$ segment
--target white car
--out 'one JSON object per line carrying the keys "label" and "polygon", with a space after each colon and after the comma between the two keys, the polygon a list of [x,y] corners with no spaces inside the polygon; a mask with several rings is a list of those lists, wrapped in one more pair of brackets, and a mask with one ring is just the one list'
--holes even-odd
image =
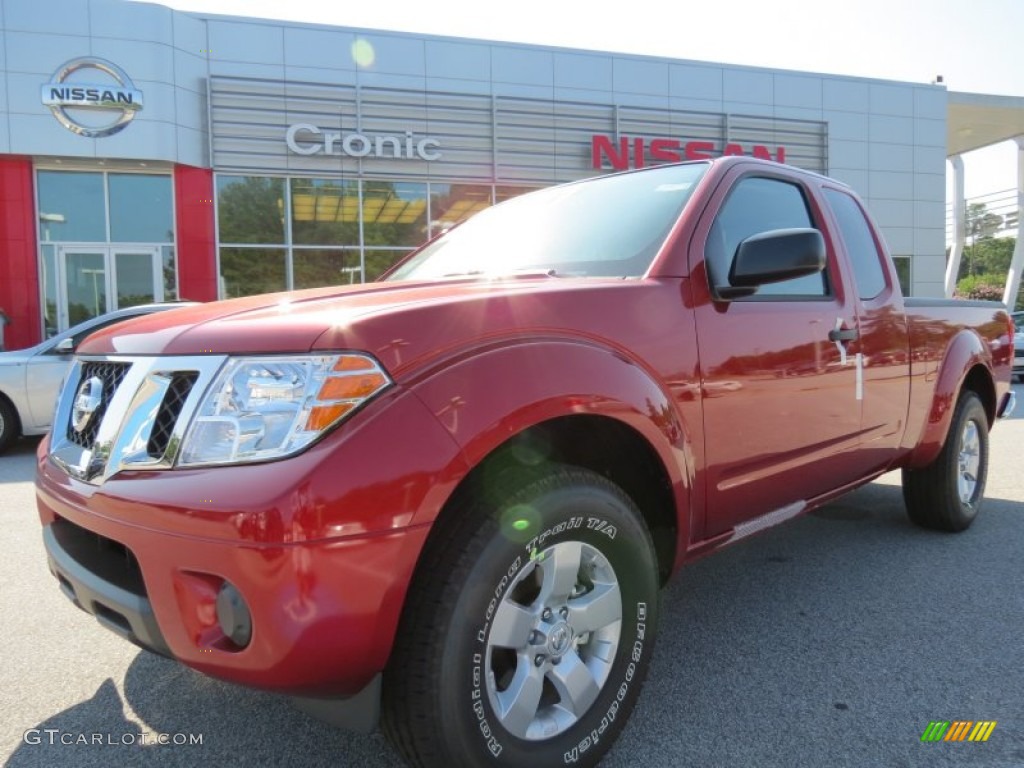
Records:
{"label": "white car", "polygon": [[20,435],[43,435],[49,430],[56,401],[67,368],[76,347],[90,334],[112,324],[150,313],[191,305],[195,302],[178,302],[141,305],[118,310],[87,320],[33,347],[0,353],[0,453],[7,449]]}

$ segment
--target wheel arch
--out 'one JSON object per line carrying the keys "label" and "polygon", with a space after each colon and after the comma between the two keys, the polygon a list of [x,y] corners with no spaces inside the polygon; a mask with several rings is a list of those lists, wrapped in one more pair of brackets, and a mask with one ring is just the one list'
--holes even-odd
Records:
{"label": "wheel arch", "polygon": [[466,495],[485,494],[494,476],[506,472],[522,472],[528,476],[543,473],[545,466],[568,465],[588,469],[603,476],[619,487],[636,504],[651,535],[658,561],[660,579],[663,585],[674,570],[678,555],[680,523],[670,474],[654,448],[646,438],[632,427],[611,417],[597,415],[577,414],[553,418],[533,425],[516,434],[495,448],[468,472],[445,503],[434,523],[434,531],[443,531]]}
{"label": "wheel arch", "polygon": [[971,391],[978,395],[985,410],[990,429],[995,420],[997,403],[991,355],[977,333],[964,329],[952,339],[939,373],[920,438],[906,466],[911,469],[928,465],[939,453],[947,438],[953,413],[962,391]]}

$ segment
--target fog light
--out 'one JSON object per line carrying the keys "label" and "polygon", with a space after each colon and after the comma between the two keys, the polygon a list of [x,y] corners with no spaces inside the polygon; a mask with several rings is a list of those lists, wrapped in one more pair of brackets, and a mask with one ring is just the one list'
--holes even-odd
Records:
{"label": "fog light", "polygon": [[234,643],[241,648],[246,647],[250,642],[252,631],[252,621],[250,612],[246,603],[240,592],[229,582],[225,581],[219,590],[216,601],[216,613],[221,631]]}

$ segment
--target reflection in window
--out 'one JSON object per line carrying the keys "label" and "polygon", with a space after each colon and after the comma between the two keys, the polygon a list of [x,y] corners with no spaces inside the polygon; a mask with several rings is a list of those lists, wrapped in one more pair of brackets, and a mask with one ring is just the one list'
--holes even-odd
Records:
{"label": "reflection in window", "polygon": [[39,170],[37,175],[39,207],[40,240],[45,241],[107,242],[104,183],[102,173],[93,173]]}
{"label": "reflection in window", "polygon": [[365,246],[418,246],[428,238],[426,222],[427,206],[427,185],[423,183],[399,183],[384,181],[363,181],[363,229]]}
{"label": "reflection in window", "polygon": [[42,245],[41,250],[41,261],[40,274],[42,294],[44,303],[43,310],[44,338],[49,338],[59,331],[57,307],[57,274],[55,256],[55,245]]}
{"label": "reflection in window", "polygon": [[361,269],[358,249],[295,249],[293,253],[293,280],[295,289],[313,288],[336,285],[347,285],[361,282]]}
{"label": "reflection in window", "polygon": [[912,260],[910,256],[899,256],[893,255],[893,260],[901,288],[904,296],[911,296],[912,279],[911,266]]}
{"label": "reflection in window", "polygon": [[430,187],[431,221],[430,237],[436,236],[491,205],[491,186],[463,184],[444,184],[432,183]]}
{"label": "reflection in window", "polygon": [[108,177],[110,204],[110,225],[112,242],[173,242],[174,237],[171,176],[140,174],[119,174],[111,173]]}
{"label": "reflection in window", "polygon": [[252,243],[276,245],[285,243],[284,210],[284,180],[279,178],[228,176],[217,176],[219,243]]}
{"label": "reflection in window", "polygon": [[[739,181],[733,188],[715,219],[708,236],[706,247],[706,266],[713,286],[728,286],[732,263],[739,246],[744,240],[754,235],[780,229],[815,227],[803,193],[798,185],[770,178],[748,177]],[[826,273],[822,272],[759,286],[756,296],[824,296],[828,294]]]}
{"label": "reflection in window", "polygon": [[534,191],[540,188],[536,187],[500,186],[495,187],[495,204],[505,201],[529,192]]}
{"label": "reflection in window", "polygon": [[410,249],[400,250],[391,249],[387,250],[382,249],[380,250],[367,250],[365,258],[365,281],[369,282],[377,280],[382,274],[409,254]]}
{"label": "reflection in window", "polygon": [[171,246],[161,246],[161,259],[163,275],[164,289],[164,301],[173,301],[178,299],[176,270],[175,249]]}
{"label": "reflection in window", "polygon": [[231,298],[287,290],[286,253],[284,249],[270,248],[227,248],[220,248],[220,295],[224,298]]}
{"label": "reflection in window", "polygon": [[107,308],[106,267],[104,251],[94,252],[84,250],[65,253],[66,286],[67,296],[69,327],[106,312]]}
{"label": "reflection in window", "polygon": [[304,178],[294,178],[290,180],[292,229],[292,241],[296,244],[316,244],[359,247],[359,207],[358,182]]}

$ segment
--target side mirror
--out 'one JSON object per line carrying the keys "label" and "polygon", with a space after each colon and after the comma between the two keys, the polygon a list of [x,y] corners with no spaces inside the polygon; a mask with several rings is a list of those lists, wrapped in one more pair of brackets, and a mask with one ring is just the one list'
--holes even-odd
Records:
{"label": "side mirror", "polygon": [[54,353],[59,354],[69,354],[73,353],[75,346],[73,338],[69,337],[61,340],[54,348]]}
{"label": "side mirror", "polygon": [[809,228],[795,228],[775,230],[759,233],[745,239],[739,245],[729,273],[729,285],[716,287],[716,291],[721,298],[734,298],[752,295],[760,285],[783,281],[821,272],[826,265],[826,251],[823,237],[818,230]]}

